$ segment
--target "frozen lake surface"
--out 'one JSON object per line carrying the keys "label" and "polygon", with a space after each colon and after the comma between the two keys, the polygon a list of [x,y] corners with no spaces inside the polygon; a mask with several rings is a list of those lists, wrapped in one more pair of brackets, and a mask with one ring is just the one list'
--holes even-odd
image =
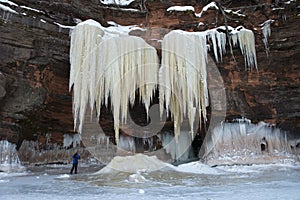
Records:
{"label": "frozen lake surface", "polygon": [[94,174],[98,169],[94,167],[87,167],[79,166],[79,175],[68,175],[69,166],[38,167],[30,172],[18,173],[0,173],[0,200],[15,200],[20,199],[25,200],[40,199],[38,200],[61,199],[111,199],[115,200],[146,199],[213,199],[252,199],[300,199],[300,164],[293,163],[244,166],[223,166],[211,168],[198,162],[194,162],[176,167],[172,170],[168,169],[164,170],[150,172],[142,171],[135,173],[113,171],[110,173]]}

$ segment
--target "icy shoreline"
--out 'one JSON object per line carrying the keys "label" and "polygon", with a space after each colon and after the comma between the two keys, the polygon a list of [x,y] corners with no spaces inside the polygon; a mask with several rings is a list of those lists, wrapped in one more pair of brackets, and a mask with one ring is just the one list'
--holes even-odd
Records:
{"label": "icy shoreline", "polygon": [[[198,162],[184,164],[179,166],[178,170],[174,171],[156,171],[149,173],[145,171],[141,171],[134,173],[119,173],[97,174],[82,171],[76,175],[69,175],[67,166],[50,166],[48,170],[9,174],[5,173],[0,173],[0,191],[1,199],[15,199],[30,200],[34,199],[45,200],[50,198],[63,200],[67,198],[78,199],[118,199],[122,200],[133,199],[147,199],[151,200],[160,199],[215,199],[266,199],[266,194],[268,194],[268,199],[297,199],[300,195],[299,191],[300,165],[286,164],[276,164],[241,166],[220,166],[215,168],[211,168]],[[39,165],[38,169],[44,168]]]}

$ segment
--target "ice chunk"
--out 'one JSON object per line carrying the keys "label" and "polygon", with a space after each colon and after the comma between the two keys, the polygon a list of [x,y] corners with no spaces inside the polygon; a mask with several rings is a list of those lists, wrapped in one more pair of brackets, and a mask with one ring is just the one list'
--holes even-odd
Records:
{"label": "ice chunk", "polygon": [[105,167],[96,173],[97,174],[106,174],[123,172],[130,173],[135,173],[139,174],[139,172],[151,172],[159,170],[173,170],[176,168],[170,164],[164,162],[160,160],[155,156],[149,156],[141,154],[137,154],[133,156],[123,156],[125,157],[118,156],[114,157],[112,161]]}

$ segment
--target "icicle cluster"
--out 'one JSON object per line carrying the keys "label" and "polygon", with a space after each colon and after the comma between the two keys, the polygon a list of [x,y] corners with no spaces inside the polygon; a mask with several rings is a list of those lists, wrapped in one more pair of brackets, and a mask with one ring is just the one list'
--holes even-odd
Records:
{"label": "icicle cluster", "polygon": [[21,165],[18,152],[16,149],[16,145],[11,143],[6,140],[1,140],[0,143],[0,171],[3,172],[20,172],[25,170],[25,167]]}
{"label": "icicle cluster", "polygon": [[272,22],[274,22],[274,20],[269,20],[265,21],[263,24],[259,25],[262,26],[261,31],[262,29],[263,38],[263,40],[262,38],[265,47],[267,56],[268,56],[269,51],[268,38],[269,36],[270,38],[271,33],[271,29],[270,27]]}
{"label": "icicle cluster", "polygon": [[193,139],[191,133],[190,135],[188,131],[181,131],[181,133],[178,137],[178,142],[174,141],[174,137],[172,133],[170,132],[162,132],[162,133],[158,135],[166,152],[166,153],[170,154],[172,159],[173,159],[176,161],[185,161],[192,157],[193,152],[191,152],[191,143]]}
{"label": "icicle cluster", "polygon": [[78,134],[71,135],[67,134],[64,134],[63,147],[65,148],[69,148],[72,144],[73,149],[74,148],[80,145],[81,141],[81,136]]}
{"label": "icicle cluster", "polygon": [[70,83],[70,91],[73,85],[73,107],[74,121],[75,129],[79,123],[78,131],[81,133],[86,107],[89,103],[92,112],[95,104],[99,118],[101,105],[108,106],[110,100],[112,110],[114,118],[114,125],[116,142],[118,143],[119,139],[119,131],[120,117],[124,123],[127,118],[128,104],[134,105],[135,99],[135,91],[139,89],[140,99],[145,106],[147,112],[148,112],[151,100],[157,83],[158,63],[158,57],[155,49],[146,43],[143,39],[107,29],[103,28],[100,24],[92,20],[88,20],[76,26],[72,32],[71,39],[70,62],[71,62]]}
{"label": "icicle cluster", "polygon": [[235,46],[239,45],[241,52],[244,57],[245,61],[245,69],[249,68],[250,70],[254,68],[255,67],[257,71],[257,63],[255,47],[255,40],[254,33],[250,30],[243,28],[245,27],[240,26],[234,29],[232,27],[228,27],[231,32],[231,37],[233,45],[234,46]]}
{"label": "icicle cluster", "polygon": [[[161,67],[159,71],[159,63],[157,54],[155,49],[149,45],[141,38],[128,35],[129,28],[120,26],[113,29],[103,27],[91,19],[77,25],[73,30],[71,36],[70,63],[71,61],[70,83],[69,88],[74,90],[73,99],[74,125],[81,134],[86,109],[89,103],[91,111],[96,107],[99,118],[101,106],[111,107],[114,118],[114,126],[116,142],[119,142],[119,125],[126,122],[129,105],[133,105],[135,101],[135,91],[139,90],[140,98],[148,114],[152,97],[157,84],[159,84],[159,94],[161,115],[164,108],[171,113],[174,123],[174,135],[177,142],[183,120],[187,115],[189,122],[191,135],[193,139],[193,125],[197,115],[206,122],[206,108],[208,104],[207,74],[206,70],[208,41],[212,44],[216,62],[222,61],[222,55],[226,53],[226,42],[225,26],[202,32],[187,32],[178,30],[172,31],[163,38],[162,45],[162,56]],[[245,64],[250,68],[257,67],[254,36],[253,32],[242,27],[235,28],[227,27],[230,31],[231,41],[234,46],[239,46],[245,58]]]}
{"label": "icicle cluster", "polygon": [[211,141],[205,143],[205,155],[211,158],[215,158],[226,157],[229,155],[234,156],[252,156],[259,155],[263,153],[261,147],[262,143],[266,145],[265,151],[273,155],[284,152],[287,153],[291,153],[291,148],[289,142],[288,142],[286,133],[278,128],[265,123],[261,122],[257,124],[253,124],[248,120],[243,120],[232,123],[223,123],[216,127],[214,129],[211,136]]}
{"label": "icicle cluster", "polygon": [[219,62],[219,55],[222,62],[222,55],[226,53],[226,35],[225,33],[216,31],[216,29],[213,29],[211,30],[206,31],[206,33],[208,37],[211,41],[212,42],[213,50],[215,58],[216,61]]}
{"label": "icicle cluster", "polygon": [[[164,37],[162,44],[162,66],[159,72],[159,86],[160,110],[162,111],[165,105],[167,112],[171,112],[174,123],[174,130],[175,140],[177,141],[181,126],[184,117],[188,116],[192,137],[193,139],[193,125],[195,120],[197,108],[201,120],[202,117],[206,122],[206,108],[208,104],[207,74],[206,70],[207,58],[207,41],[211,42],[216,62],[222,61],[222,55],[226,53],[226,40],[225,27],[218,27],[220,28],[210,30],[203,32],[187,32],[178,30],[172,31]],[[228,26],[234,47],[238,45],[245,59],[245,65],[251,69],[257,66],[254,35],[252,31],[251,31],[242,27],[233,28]],[[219,33],[218,29],[222,29]]]}
{"label": "icicle cluster", "polygon": [[171,112],[174,123],[174,130],[175,140],[178,141],[178,137],[180,133],[180,127],[185,116],[188,115],[192,136],[193,134],[193,125],[197,109],[200,117],[206,118],[206,106],[208,106],[208,99],[206,65],[207,55],[206,34],[200,33],[191,33],[175,30],[177,31],[172,31],[164,37],[162,44],[162,65],[159,72],[159,94],[161,115],[165,104],[166,110]]}

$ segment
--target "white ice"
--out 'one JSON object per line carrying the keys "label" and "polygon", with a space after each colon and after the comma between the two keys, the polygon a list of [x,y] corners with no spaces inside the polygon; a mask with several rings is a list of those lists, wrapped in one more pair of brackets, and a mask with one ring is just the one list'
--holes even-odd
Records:
{"label": "white ice", "polygon": [[268,56],[269,52],[269,48],[268,39],[271,35],[271,23],[272,23],[275,21],[270,19],[266,21],[259,25],[263,28],[261,28],[263,36],[263,38],[262,38],[265,48],[267,56]]}
{"label": "white ice", "polygon": [[123,6],[127,6],[131,3],[135,1],[136,0],[100,0],[101,3],[105,5],[116,5]]}
{"label": "white ice", "polygon": [[11,1],[7,0],[0,0],[0,3],[6,3],[10,5],[18,7],[19,6],[15,3]]}
{"label": "white ice", "polygon": [[1,140],[0,143],[0,171],[9,172],[21,172],[25,170],[25,168],[21,163],[19,159],[18,153],[16,149],[16,145],[11,143],[6,140]]}
{"label": "white ice", "polygon": [[[257,124],[253,124],[247,120],[243,121],[241,121],[230,123],[222,123],[218,126],[214,128],[208,140],[204,144],[205,152],[202,156],[207,160],[206,162],[211,165],[228,164],[248,164],[275,163],[273,162],[281,163],[289,160],[294,162],[297,160],[297,156],[293,152],[291,148],[291,141],[288,141],[285,132],[271,125],[261,122]],[[264,149],[261,148],[263,144]]]}
{"label": "white ice", "polygon": [[194,12],[194,7],[192,6],[171,6],[173,7],[169,7],[167,10],[168,12],[173,11],[181,12],[190,11]]}
{"label": "white ice", "polygon": [[196,17],[199,17],[200,18],[204,12],[205,12],[209,9],[212,9],[219,10],[219,9],[215,2],[212,2],[203,7],[201,12],[199,13],[195,13]]}
{"label": "white ice", "polygon": [[57,25],[61,28],[69,29],[73,29],[74,27],[75,26],[70,26],[59,24],[61,23],[54,22],[53,23]]}
{"label": "white ice", "polygon": [[132,156],[118,156],[114,157],[112,161],[105,167],[99,171],[95,173],[100,175],[103,174],[107,174],[124,172],[129,173],[140,173],[142,172],[147,173],[156,171],[173,170],[176,168],[170,164],[164,162],[160,160],[155,156],[149,156],[142,154],[136,154]]}
{"label": "white ice", "polygon": [[7,11],[11,13],[18,14],[18,12],[14,10],[9,7],[2,4],[0,4],[0,9],[5,10],[3,11]]}
{"label": "white ice", "polygon": [[246,15],[240,13],[241,10],[234,11],[229,9],[227,9],[223,11],[227,12],[225,13],[237,15],[239,17],[246,17]]}
{"label": "white ice", "polygon": [[70,74],[70,90],[73,86],[74,95],[73,102],[74,124],[76,129],[78,122],[78,132],[82,133],[82,127],[86,109],[88,102],[92,112],[95,107],[99,118],[101,106],[104,105],[108,108],[109,98],[114,118],[114,126],[116,142],[119,143],[119,129],[120,123],[126,123],[127,119],[128,106],[135,102],[135,91],[139,90],[139,98],[144,105],[148,115],[148,113],[151,101],[157,84],[158,62],[158,58],[156,50],[145,42],[142,38],[128,35],[128,32],[136,27],[128,26],[117,26],[105,28],[97,22],[93,20],[88,20],[79,24],[72,30],[70,54],[71,69]]}
{"label": "white ice", "polygon": [[24,9],[25,9],[39,13],[45,14],[45,12],[40,10],[29,7],[22,5],[23,6],[19,6]]}
{"label": "white ice", "polygon": [[199,174],[222,174],[223,172],[224,171],[219,169],[213,168],[205,164],[200,162],[201,161],[197,161],[195,162],[194,162],[183,164],[180,165],[175,168],[178,172],[190,173]]}

